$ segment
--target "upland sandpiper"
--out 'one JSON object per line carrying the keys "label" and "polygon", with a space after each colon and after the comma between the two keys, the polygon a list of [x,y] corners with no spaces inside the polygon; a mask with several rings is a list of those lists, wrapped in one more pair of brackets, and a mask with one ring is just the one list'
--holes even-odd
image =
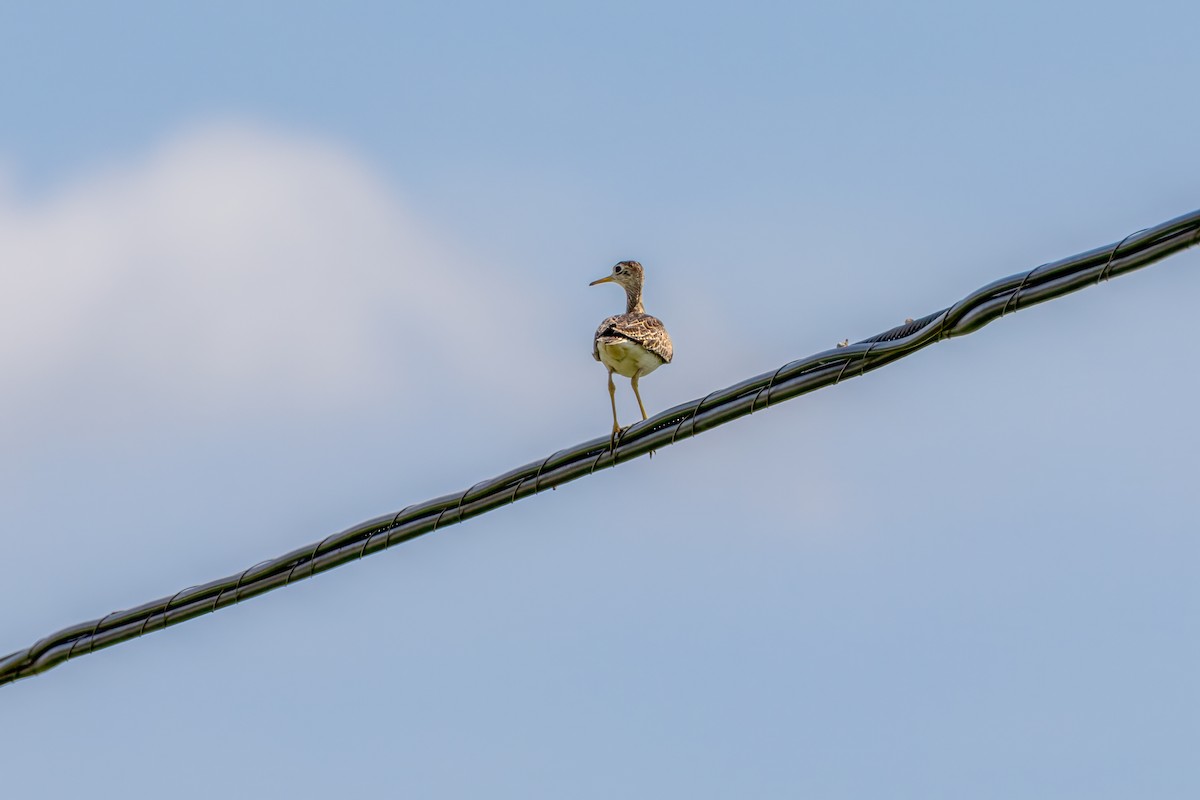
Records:
{"label": "upland sandpiper", "polygon": [[613,415],[613,441],[621,429],[617,420],[615,401],[615,386],[612,376],[614,372],[629,378],[643,418],[648,418],[638,388],[639,378],[672,361],[673,349],[671,339],[661,321],[645,312],[642,301],[644,271],[642,265],[635,261],[622,261],[614,266],[611,275],[592,282],[592,286],[603,283],[616,283],[625,289],[627,302],[626,313],[609,317],[600,324],[594,336],[593,357],[608,369],[608,387]]}

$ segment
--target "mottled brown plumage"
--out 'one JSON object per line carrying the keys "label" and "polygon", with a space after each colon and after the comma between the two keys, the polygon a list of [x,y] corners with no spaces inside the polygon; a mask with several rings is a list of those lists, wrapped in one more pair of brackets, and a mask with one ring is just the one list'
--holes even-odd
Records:
{"label": "mottled brown plumage", "polygon": [[620,431],[615,408],[615,386],[612,379],[613,372],[629,377],[644,420],[646,416],[638,388],[638,379],[672,360],[673,350],[671,339],[661,321],[645,312],[642,302],[644,271],[641,264],[635,261],[623,261],[614,266],[612,274],[591,284],[616,283],[625,289],[627,297],[626,313],[604,319],[594,335],[593,356],[607,367],[609,392],[613,413],[613,435]]}
{"label": "mottled brown plumage", "polygon": [[656,318],[643,312],[617,315],[605,319],[597,329],[594,340],[593,357],[600,361],[599,347],[602,340],[611,341],[615,338],[622,338],[633,342],[659,358],[662,363],[670,363],[673,355],[672,342],[662,322]]}

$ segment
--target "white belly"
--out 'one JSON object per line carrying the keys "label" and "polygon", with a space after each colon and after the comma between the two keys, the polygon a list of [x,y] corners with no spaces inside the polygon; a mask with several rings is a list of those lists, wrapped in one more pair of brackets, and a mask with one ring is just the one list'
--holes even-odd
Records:
{"label": "white belly", "polygon": [[629,340],[614,337],[607,340],[602,340],[597,343],[597,349],[602,363],[624,377],[644,376],[655,370],[663,363],[662,359]]}

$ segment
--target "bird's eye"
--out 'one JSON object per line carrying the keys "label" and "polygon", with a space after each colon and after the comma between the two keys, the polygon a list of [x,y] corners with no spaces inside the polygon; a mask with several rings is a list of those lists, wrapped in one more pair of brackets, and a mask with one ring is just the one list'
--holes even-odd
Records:
{"label": "bird's eye", "polygon": [[614,272],[615,274],[619,274],[623,271],[623,267],[620,265],[618,265],[614,267]]}

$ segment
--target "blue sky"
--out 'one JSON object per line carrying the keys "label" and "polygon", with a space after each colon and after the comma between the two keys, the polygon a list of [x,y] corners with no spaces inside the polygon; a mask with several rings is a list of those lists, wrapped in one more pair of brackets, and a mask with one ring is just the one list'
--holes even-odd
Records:
{"label": "blue sky", "polygon": [[[62,627],[226,575],[369,517],[466,486],[609,429],[604,371],[588,357],[595,323],[621,306],[616,288],[586,286],[626,257],[647,265],[646,307],[671,329],[677,359],[641,383],[653,411],[938,309],[990,280],[1114,240],[1197,207],[1196,8],[1191,4],[745,4],[262,4],[43,3],[0,8],[0,369],[7,378],[0,399],[0,655]],[[388,792],[431,797],[1194,797],[1199,790],[1200,698],[1197,381],[1191,366],[1200,255],[1190,251],[1144,271],[1024,312],[876,372],[339,570],[0,689],[0,786],[10,795],[64,796],[98,787],[132,797]],[[637,414],[627,382],[619,384],[622,421]]]}

